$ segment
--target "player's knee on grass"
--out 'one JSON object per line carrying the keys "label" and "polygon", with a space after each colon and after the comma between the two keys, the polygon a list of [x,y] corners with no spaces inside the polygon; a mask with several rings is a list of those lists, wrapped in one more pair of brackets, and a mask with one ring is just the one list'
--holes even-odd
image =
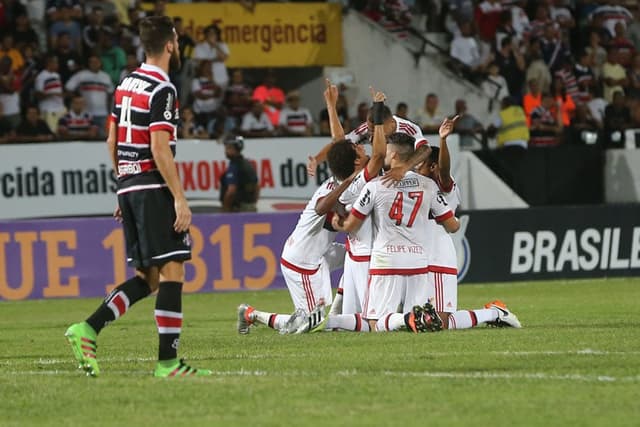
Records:
{"label": "player's knee on grass", "polygon": [[442,321],[442,329],[444,330],[448,329],[448,320],[451,313],[447,312],[438,312],[438,314]]}

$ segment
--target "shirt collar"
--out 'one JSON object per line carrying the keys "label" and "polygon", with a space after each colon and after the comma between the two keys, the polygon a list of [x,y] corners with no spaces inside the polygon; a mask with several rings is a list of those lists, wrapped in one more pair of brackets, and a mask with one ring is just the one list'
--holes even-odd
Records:
{"label": "shirt collar", "polygon": [[140,67],[141,69],[158,73],[167,81],[171,81],[169,77],[164,70],[157,66],[146,63],[142,63]]}

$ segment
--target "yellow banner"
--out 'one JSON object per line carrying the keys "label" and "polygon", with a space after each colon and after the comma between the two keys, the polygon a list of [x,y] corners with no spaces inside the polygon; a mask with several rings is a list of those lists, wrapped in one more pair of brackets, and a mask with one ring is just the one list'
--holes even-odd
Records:
{"label": "yellow banner", "polygon": [[166,9],[166,14],[171,17],[182,16],[185,29],[198,41],[202,40],[203,29],[210,24],[216,24],[222,29],[222,41],[228,44],[230,54],[226,63],[228,67],[263,67],[343,65],[342,20],[340,4],[314,3],[257,3],[252,11],[237,3],[168,3]]}

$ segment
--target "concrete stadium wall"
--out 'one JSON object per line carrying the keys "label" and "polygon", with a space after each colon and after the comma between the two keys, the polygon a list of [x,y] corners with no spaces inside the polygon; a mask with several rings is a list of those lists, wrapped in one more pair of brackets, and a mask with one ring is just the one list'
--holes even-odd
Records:
{"label": "concrete stadium wall", "polygon": [[437,61],[437,56],[422,57],[416,68],[413,56],[406,45],[374,23],[354,11],[345,15],[343,21],[343,39],[345,54],[345,66],[341,68],[325,67],[325,75],[350,75],[354,78],[349,95],[354,109],[358,102],[370,100],[369,89],[370,84],[384,91],[389,98],[388,104],[394,109],[397,103],[402,101],[408,103],[410,118],[414,115],[419,107],[423,107],[426,94],[430,92],[436,93],[440,99],[440,109],[445,114],[453,114],[455,99],[466,99],[469,112],[483,122],[488,118],[487,108],[488,98],[477,88],[469,83],[458,78]]}

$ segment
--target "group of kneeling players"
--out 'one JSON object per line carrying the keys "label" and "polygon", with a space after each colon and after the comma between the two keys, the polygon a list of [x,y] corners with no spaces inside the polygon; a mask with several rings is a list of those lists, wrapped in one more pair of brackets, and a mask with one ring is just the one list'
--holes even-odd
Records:
{"label": "group of kneeling players", "polygon": [[[521,328],[520,322],[502,301],[495,300],[476,310],[457,310],[457,257],[450,233],[455,233],[461,224],[454,214],[460,200],[457,186],[450,173],[450,159],[446,139],[452,133],[457,117],[444,120],[439,130],[440,147],[429,147],[418,125],[393,115],[385,103],[385,94],[371,90],[373,102],[368,120],[346,136],[338,118],[336,103],[339,90],[328,82],[324,95],[330,119],[332,141],[309,161],[309,173],[314,174],[317,162],[327,160],[333,175],[318,188],[302,213],[294,230],[285,242],[281,258],[281,269],[295,307],[295,312],[289,315],[260,311],[247,304],[238,306],[238,333],[247,334],[253,325],[264,324],[285,334],[335,330],[358,331],[392,331],[433,332],[445,329],[466,329],[480,324]],[[330,272],[343,266],[343,272],[335,299],[332,294]],[[346,246],[335,242],[337,232],[347,232]],[[372,143],[371,155],[367,156],[361,143]],[[326,315],[326,306],[331,304],[331,311]]]}

